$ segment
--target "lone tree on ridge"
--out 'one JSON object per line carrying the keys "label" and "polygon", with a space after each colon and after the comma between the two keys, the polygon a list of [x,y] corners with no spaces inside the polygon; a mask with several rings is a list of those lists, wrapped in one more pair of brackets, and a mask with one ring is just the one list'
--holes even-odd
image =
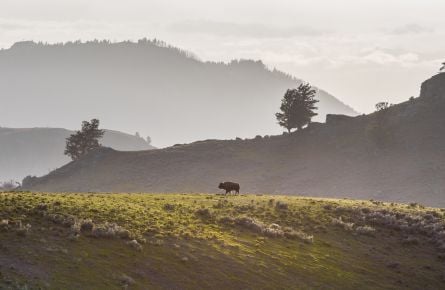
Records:
{"label": "lone tree on ridge", "polygon": [[315,105],[319,101],[315,99],[316,91],[307,82],[306,84],[302,84],[296,89],[288,89],[283,97],[280,108],[280,112],[276,113],[276,117],[279,125],[287,129],[289,133],[294,129],[300,130],[311,122],[312,117],[316,116],[315,110],[318,109]]}
{"label": "lone tree on ridge", "polygon": [[100,147],[102,145],[98,142],[103,136],[106,131],[99,129],[99,123],[100,123],[98,119],[93,119],[89,122],[87,121],[83,121],[81,130],[76,132],[66,139],[66,148],[63,154],[70,156],[72,160],[76,160],[83,156],[93,149]]}

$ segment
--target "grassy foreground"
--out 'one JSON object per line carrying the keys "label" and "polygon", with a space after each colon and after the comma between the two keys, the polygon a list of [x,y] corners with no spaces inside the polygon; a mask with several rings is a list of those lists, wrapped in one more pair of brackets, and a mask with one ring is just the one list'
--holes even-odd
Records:
{"label": "grassy foreground", "polygon": [[366,201],[323,199],[262,195],[223,196],[204,194],[96,194],[0,193],[0,289],[203,289],[392,289],[396,288],[435,289],[445,288],[445,249],[444,212],[440,209],[425,208],[416,204],[406,205]]}

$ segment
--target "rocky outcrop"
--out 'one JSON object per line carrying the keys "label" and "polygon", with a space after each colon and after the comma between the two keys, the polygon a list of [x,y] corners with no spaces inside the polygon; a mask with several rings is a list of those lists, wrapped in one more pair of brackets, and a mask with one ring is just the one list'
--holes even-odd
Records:
{"label": "rocky outcrop", "polygon": [[355,117],[339,114],[327,114],[326,117],[326,124],[330,124],[329,125],[333,124],[337,124],[347,122],[353,120]]}
{"label": "rocky outcrop", "polygon": [[439,73],[423,83],[421,87],[421,90],[420,97],[425,98],[445,98],[445,73]]}

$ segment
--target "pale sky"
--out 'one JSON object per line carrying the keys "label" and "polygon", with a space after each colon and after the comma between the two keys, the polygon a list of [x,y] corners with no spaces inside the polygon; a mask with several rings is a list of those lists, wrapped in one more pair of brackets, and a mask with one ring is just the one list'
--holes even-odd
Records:
{"label": "pale sky", "polygon": [[223,61],[242,58],[260,59],[271,68],[275,67],[324,89],[361,112],[372,112],[375,103],[385,100],[396,103],[418,95],[420,83],[438,71],[441,63],[445,61],[445,0],[439,0],[227,0],[221,1],[199,0],[0,0],[0,47],[7,48],[17,41],[26,40],[57,42],[72,40],[108,39],[116,41],[144,38],[158,38],[171,44],[193,52],[203,60]]}

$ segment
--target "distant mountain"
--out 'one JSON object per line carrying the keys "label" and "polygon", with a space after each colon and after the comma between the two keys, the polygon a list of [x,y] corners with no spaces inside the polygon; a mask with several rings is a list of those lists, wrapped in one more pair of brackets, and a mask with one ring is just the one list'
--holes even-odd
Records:
{"label": "distant mountain", "polygon": [[[0,127],[0,182],[12,179],[20,181],[27,175],[42,175],[69,162],[69,158],[63,154],[65,146],[65,139],[74,132],[65,129],[53,128],[27,128],[20,129]],[[111,147],[120,150],[132,151],[153,149],[154,147],[150,145],[142,138],[116,131],[106,130],[105,134],[101,142],[105,146]]]}
{"label": "distant mountain", "polygon": [[314,123],[305,130],[288,135],[276,136],[246,140],[229,140],[225,141],[211,140],[176,146],[160,150],[136,152],[120,152],[106,148],[93,152],[77,162],[72,162],[27,186],[31,190],[57,191],[188,192],[217,192],[217,183],[227,180],[240,181],[242,192],[263,193],[280,193],[318,196],[343,197],[424,203],[430,205],[445,206],[445,109],[445,73],[434,77],[423,84],[420,97],[391,107],[383,111],[364,116],[352,117],[329,115],[326,124]]}
{"label": "distant mountain", "polygon": [[[274,115],[277,111],[286,89],[295,87],[302,81],[280,71],[268,69],[261,61],[238,60],[227,63],[203,62],[188,52],[167,45],[159,41],[140,40],[136,43],[131,42],[111,43],[107,41],[77,42],[49,45],[27,41],[14,44],[11,48],[0,51],[0,95],[2,102],[0,109],[0,124],[7,119],[9,126],[51,126],[74,127],[82,120],[95,117],[100,119],[105,126],[125,131],[138,130],[150,135],[157,144],[170,145],[211,138],[252,137],[259,134],[277,134],[281,132]],[[324,120],[327,113],[354,115],[358,113],[323,90],[318,90],[319,106],[319,120]]]}

